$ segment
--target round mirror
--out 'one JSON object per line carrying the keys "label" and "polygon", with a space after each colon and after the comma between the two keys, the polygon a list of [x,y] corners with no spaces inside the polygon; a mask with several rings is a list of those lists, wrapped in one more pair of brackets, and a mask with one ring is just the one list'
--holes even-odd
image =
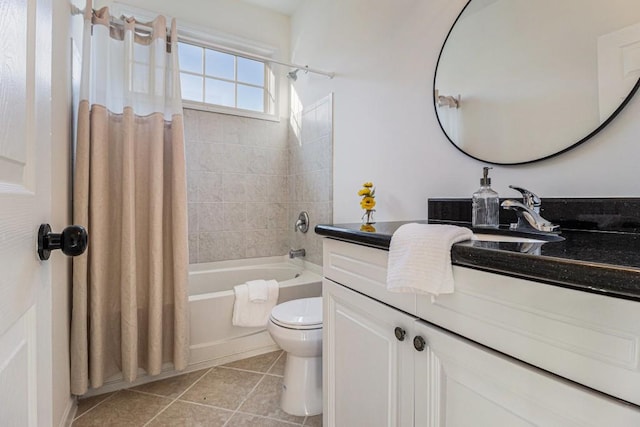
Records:
{"label": "round mirror", "polygon": [[522,164],[544,159],[568,150],[585,141],[607,125],[626,104],[638,88],[640,73],[640,0],[470,0],[456,20],[445,41],[438,60],[434,82],[434,103],[439,123],[449,140],[460,150],[474,158],[494,164]]}

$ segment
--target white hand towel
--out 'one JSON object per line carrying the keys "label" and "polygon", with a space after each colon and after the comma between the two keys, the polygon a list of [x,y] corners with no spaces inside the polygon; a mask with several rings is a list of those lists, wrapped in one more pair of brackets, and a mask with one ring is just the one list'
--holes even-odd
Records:
{"label": "white hand towel", "polygon": [[279,286],[277,281],[273,280],[266,281],[267,293],[267,297],[265,302],[251,302],[249,298],[249,287],[247,283],[234,286],[235,298],[232,319],[233,326],[253,327],[266,327],[272,309],[277,303],[279,292]]}
{"label": "white hand towel", "polygon": [[399,227],[393,235],[389,250],[387,280],[387,290],[395,292],[410,292],[424,294],[431,294],[432,298],[440,294],[454,292],[454,283],[451,262],[451,248],[453,244],[461,241],[471,239],[473,233],[467,228],[449,225],[437,225],[410,223]]}
{"label": "white hand towel", "polygon": [[248,288],[248,298],[250,302],[255,303],[263,303],[267,301],[268,297],[268,284],[266,280],[254,280],[250,281],[247,281],[246,284]]}

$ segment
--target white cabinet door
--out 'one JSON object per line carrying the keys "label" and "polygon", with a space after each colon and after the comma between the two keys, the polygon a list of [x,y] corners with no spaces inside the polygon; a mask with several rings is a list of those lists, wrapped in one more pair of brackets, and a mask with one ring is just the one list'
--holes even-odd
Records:
{"label": "white cabinet door", "polygon": [[50,154],[51,138],[51,0],[0,0],[0,38],[2,46],[0,73],[0,426],[49,426],[52,422],[51,313],[50,268],[38,260],[36,253],[36,234],[40,223],[49,221],[51,166]]}
{"label": "white cabinet door", "polygon": [[[413,348],[410,337],[415,318],[328,280],[323,279],[323,339],[324,425],[332,427],[361,426],[373,427],[382,426],[413,426]],[[402,341],[396,337],[396,327],[401,338],[401,330],[407,334]]]}
{"label": "white cabinet door", "polygon": [[574,427],[595,426],[640,426],[640,409],[536,369],[450,333],[422,321],[416,321],[415,328],[416,334],[424,338],[427,344],[425,350],[415,357],[415,425],[423,427],[445,426],[449,427],[542,426]]}

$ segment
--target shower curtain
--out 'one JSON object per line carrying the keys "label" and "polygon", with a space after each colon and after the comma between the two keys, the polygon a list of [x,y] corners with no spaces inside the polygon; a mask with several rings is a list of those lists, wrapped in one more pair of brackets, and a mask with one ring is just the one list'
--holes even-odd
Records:
{"label": "shower curtain", "polygon": [[74,258],[71,339],[71,389],[73,394],[83,395],[89,386],[98,388],[108,378],[120,372],[125,380],[133,381],[142,369],[151,375],[159,374],[164,363],[172,362],[175,369],[184,369],[188,358],[187,273],[188,269],[187,215],[183,123],[179,78],[175,20],[167,37],[166,19],[162,15],[150,23],[142,24],[128,18],[111,18],[107,7],[94,12],[87,0],[83,46],[83,60],[78,117],[74,186],[74,223],[85,226],[89,234],[89,248],[83,256]]}

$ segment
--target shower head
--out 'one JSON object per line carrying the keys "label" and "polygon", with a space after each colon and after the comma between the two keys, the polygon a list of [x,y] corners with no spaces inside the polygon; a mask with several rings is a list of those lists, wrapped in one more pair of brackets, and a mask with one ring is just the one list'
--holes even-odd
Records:
{"label": "shower head", "polygon": [[297,79],[297,74],[299,70],[300,69],[296,69],[289,72],[288,71],[287,77],[293,81],[296,81]]}

